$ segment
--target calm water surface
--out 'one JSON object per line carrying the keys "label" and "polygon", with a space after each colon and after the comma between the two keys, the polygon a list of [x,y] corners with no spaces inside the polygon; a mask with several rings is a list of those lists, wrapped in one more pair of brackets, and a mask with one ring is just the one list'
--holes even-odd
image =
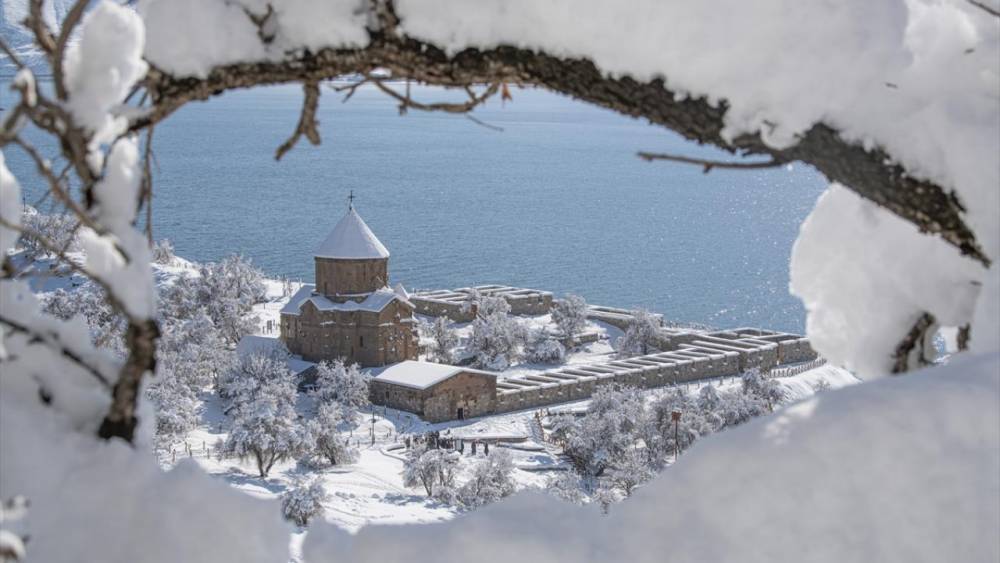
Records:
{"label": "calm water surface", "polygon": [[[360,89],[346,105],[333,90],[325,90],[320,109],[322,146],[302,144],[276,163],[272,155],[297,122],[301,94],[296,86],[230,93],[206,103],[190,104],[156,129],[155,236],[173,239],[179,255],[200,261],[216,260],[232,252],[249,256],[269,274],[312,281],[312,251],[345,211],[348,191],[355,191],[357,209],[391,252],[390,276],[412,289],[498,283],[579,293],[593,303],[653,309],[677,320],[702,322],[721,327],[748,325],[801,331],[805,319],[801,304],[788,294],[788,258],[799,225],[826,184],[818,174],[803,165],[771,171],[715,171],[705,176],[698,167],[639,161],[636,150],[670,151],[705,157],[728,158],[724,153],[693,145],[660,128],[539,90],[513,90],[514,102],[491,102],[475,115],[503,132],[482,127],[461,116],[415,112],[400,116],[393,101],[374,90]],[[12,148],[7,163],[24,184],[31,183],[31,166]],[[450,95],[436,89],[416,88],[415,98],[435,102]]]}

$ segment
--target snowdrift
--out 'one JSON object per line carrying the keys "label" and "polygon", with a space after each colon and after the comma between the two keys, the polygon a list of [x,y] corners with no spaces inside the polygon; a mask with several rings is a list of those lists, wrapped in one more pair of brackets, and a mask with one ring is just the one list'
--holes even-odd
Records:
{"label": "snowdrift", "polygon": [[538,493],[526,493],[445,524],[398,527],[370,526],[351,536],[329,525],[314,527],[306,541],[304,555],[309,563],[340,561],[466,561],[472,557],[481,562],[536,561],[598,562],[613,561],[830,561],[997,561],[1000,551],[1000,354],[964,357],[950,365],[825,393],[745,425],[701,440],[676,464],[604,517],[596,507],[578,508]]}

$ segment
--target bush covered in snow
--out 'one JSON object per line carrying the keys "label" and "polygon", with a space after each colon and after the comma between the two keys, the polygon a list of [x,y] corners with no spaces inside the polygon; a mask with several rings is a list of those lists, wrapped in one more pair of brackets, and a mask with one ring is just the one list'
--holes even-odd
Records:
{"label": "bush covered in snow", "polygon": [[512,476],[514,467],[510,452],[503,448],[498,447],[491,450],[484,460],[475,465],[471,478],[457,490],[457,499],[462,505],[469,508],[479,507],[499,500],[513,493],[516,488]]}
{"label": "bush covered in snow", "polygon": [[323,514],[324,510],[323,503],[328,501],[330,497],[323,486],[319,478],[308,481],[301,480],[296,482],[281,497],[281,505],[283,514],[286,519],[301,527],[307,526],[310,520]]}
{"label": "bush covered in snow", "polygon": [[341,411],[342,407],[336,402],[326,402],[319,405],[316,416],[310,422],[310,430],[313,437],[315,446],[314,453],[323,459],[331,465],[341,465],[355,463],[359,459],[360,454],[357,448],[351,447],[347,438],[343,438],[338,431],[338,426],[344,421]]}
{"label": "bush covered in snow", "polygon": [[582,332],[586,326],[588,306],[583,297],[573,294],[567,294],[565,298],[554,301],[551,313],[552,320],[563,333],[566,346],[573,347],[575,336]]}
{"label": "bush covered in snow", "polygon": [[593,395],[586,414],[578,418],[563,414],[559,423],[553,430],[553,438],[563,443],[564,451],[582,475],[589,477],[600,476],[609,465],[614,463],[637,443],[645,420],[645,412],[642,395],[636,389],[612,385],[600,387]]}
{"label": "bush covered in snow", "polygon": [[[767,413],[785,399],[778,382],[762,376],[755,369],[744,375],[744,383],[738,390],[721,392],[711,385],[702,387],[697,396],[675,387],[648,403],[637,389],[612,385],[598,388],[584,416],[557,415],[550,424],[549,439],[562,445],[579,475],[575,483],[581,490],[580,494],[602,502],[630,496],[636,487],[650,479],[669,462],[701,438]],[[574,497],[565,490],[559,495]]]}
{"label": "bush covered in snow", "polygon": [[657,333],[661,325],[659,317],[642,308],[633,312],[625,331],[624,335],[617,340],[616,345],[618,356],[624,358],[648,354],[658,351],[657,347]]}
{"label": "bush covered in snow", "polygon": [[448,503],[454,502],[454,488],[456,472],[458,465],[458,454],[440,449],[429,449],[422,443],[414,446],[410,451],[404,464],[403,477],[404,486],[411,487],[422,486],[428,497],[433,497]]}
{"label": "bush covered in snow", "polygon": [[168,265],[173,261],[175,254],[173,243],[168,239],[162,239],[153,243],[152,254],[154,262],[161,265]]}
{"label": "bush covered in snow", "polygon": [[22,216],[22,223],[25,233],[20,239],[20,246],[24,248],[29,259],[38,259],[53,256],[53,252],[43,244],[42,240],[48,241],[49,245],[62,252],[71,252],[77,250],[79,246],[78,241],[79,222],[72,215],[61,213],[45,214],[29,206],[25,206]]}
{"label": "bush covered in snow", "polygon": [[503,370],[517,361],[527,337],[526,330],[517,320],[509,315],[510,307],[506,300],[498,297],[483,297],[478,299],[476,317],[472,323],[472,331],[467,350],[475,356],[475,365],[482,368],[494,370]]}
{"label": "bush covered in snow", "polygon": [[526,357],[530,362],[548,364],[556,364],[564,362],[566,354],[566,348],[561,342],[545,333],[543,329],[530,333],[526,347]]}

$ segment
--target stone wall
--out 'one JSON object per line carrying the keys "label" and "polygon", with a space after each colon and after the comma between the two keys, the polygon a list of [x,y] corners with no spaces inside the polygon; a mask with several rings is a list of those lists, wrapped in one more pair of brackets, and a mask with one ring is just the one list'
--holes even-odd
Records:
{"label": "stone wall", "polygon": [[280,326],[281,337],[291,353],[299,355],[306,360],[315,362],[327,360],[342,359],[348,363],[357,363],[364,367],[381,366],[409,359],[418,359],[418,339],[412,309],[396,299],[379,312],[359,310],[353,311],[334,310],[330,311],[320,311],[310,302],[304,304],[299,315],[282,315]]}
{"label": "stone wall", "polygon": [[496,409],[497,391],[495,377],[473,372],[460,372],[445,380],[426,389],[416,389],[388,383],[373,379],[369,388],[370,399],[374,405],[382,405],[416,414],[429,422],[441,422],[463,418],[469,418],[495,413]]}
{"label": "stone wall", "polygon": [[520,315],[540,315],[548,313],[552,308],[553,294],[546,291],[497,285],[482,285],[451,290],[440,290],[416,292],[410,296],[411,302],[415,305],[417,313],[429,316],[445,316],[456,322],[470,322],[474,317],[474,311],[465,309],[464,304],[474,289],[485,296],[502,297],[511,306],[511,314]]}
{"label": "stone wall", "polygon": [[340,295],[354,295],[371,292],[388,285],[388,259],[370,259],[350,260],[315,257],[315,281],[316,291],[329,297]]}
{"label": "stone wall", "polygon": [[589,398],[601,386],[615,383],[645,389],[686,383],[699,380],[739,375],[753,366],[767,371],[777,365],[815,360],[816,355],[803,337],[779,333],[755,334],[730,331],[726,334],[698,332],[693,339],[678,339],[678,349],[635,357],[614,360],[601,364],[568,366],[538,374],[508,378],[497,382],[496,413],[536,408],[559,403]]}

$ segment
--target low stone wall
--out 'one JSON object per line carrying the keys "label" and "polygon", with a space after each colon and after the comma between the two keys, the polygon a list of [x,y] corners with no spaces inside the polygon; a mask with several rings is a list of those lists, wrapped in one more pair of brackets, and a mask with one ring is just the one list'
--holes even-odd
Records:
{"label": "low stone wall", "polygon": [[699,380],[737,375],[753,367],[774,373],[785,373],[772,368],[781,364],[815,360],[816,356],[805,338],[779,333],[772,334],[773,338],[764,339],[763,330],[756,333],[697,333],[697,337],[688,343],[679,344],[677,349],[629,358],[619,359],[600,364],[569,366],[536,374],[505,379],[497,383],[496,413],[500,413],[540,407],[589,398],[600,386],[614,383],[646,389],[686,383]]}
{"label": "low stone wall", "polygon": [[459,288],[452,290],[440,290],[416,292],[410,296],[410,301],[414,304],[417,313],[429,316],[445,316],[456,322],[470,322],[474,317],[474,313],[464,307],[470,293],[477,291],[483,295],[503,298],[511,306],[511,314],[520,315],[545,315],[551,310],[553,302],[553,293],[545,291],[498,285],[482,285],[473,287]]}

